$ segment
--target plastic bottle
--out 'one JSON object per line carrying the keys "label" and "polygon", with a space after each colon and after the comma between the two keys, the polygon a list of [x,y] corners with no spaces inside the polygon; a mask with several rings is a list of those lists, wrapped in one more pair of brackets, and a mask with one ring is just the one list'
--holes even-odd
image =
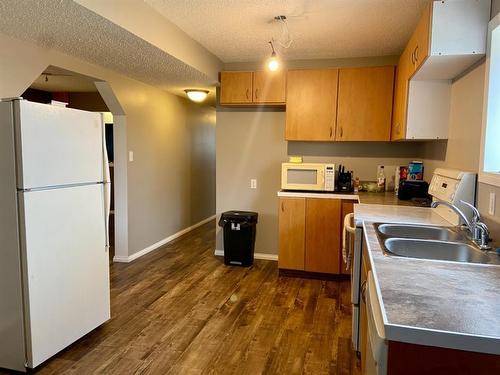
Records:
{"label": "plastic bottle", "polygon": [[356,177],[354,181],[353,186],[354,193],[358,193],[359,191],[360,185],[360,181],[359,177]]}
{"label": "plastic bottle", "polygon": [[385,178],[384,166],[380,166],[379,175],[378,173],[377,179],[377,183],[378,191],[383,192],[385,191],[386,177]]}

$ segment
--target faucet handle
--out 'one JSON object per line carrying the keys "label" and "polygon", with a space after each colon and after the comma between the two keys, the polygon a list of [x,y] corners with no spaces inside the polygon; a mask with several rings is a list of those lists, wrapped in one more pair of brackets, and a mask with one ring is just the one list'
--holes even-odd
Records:
{"label": "faucet handle", "polygon": [[478,222],[476,226],[479,236],[479,238],[475,241],[479,246],[481,250],[489,250],[492,248],[489,244],[490,240],[491,241],[489,237],[490,233],[488,228],[487,225],[481,222]]}
{"label": "faucet handle", "polygon": [[479,210],[473,205],[463,200],[460,200],[460,204],[461,203],[470,208],[473,212],[473,222],[477,223],[478,222],[480,221],[481,217]]}

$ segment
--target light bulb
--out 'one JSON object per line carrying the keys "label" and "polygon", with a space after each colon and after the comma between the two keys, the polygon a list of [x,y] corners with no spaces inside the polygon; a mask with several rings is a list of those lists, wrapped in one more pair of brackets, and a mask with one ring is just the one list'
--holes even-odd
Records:
{"label": "light bulb", "polygon": [[278,58],[275,56],[273,56],[269,59],[268,64],[268,69],[271,71],[276,71],[278,70],[280,66]]}

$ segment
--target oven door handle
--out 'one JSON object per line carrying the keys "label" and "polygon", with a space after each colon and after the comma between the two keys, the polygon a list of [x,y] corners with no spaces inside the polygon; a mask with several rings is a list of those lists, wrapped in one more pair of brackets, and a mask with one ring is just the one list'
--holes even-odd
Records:
{"label": "oven door handle", "polygon": [[351,245],[349,240],[349,247],[347,242],[348,233],[354,236],[355,232],[355,227],[350,224],[353,222],[354,217],[354,213],[348,213],[344,218],[343,232],[342,241],[342,253],[343,261],[346,265],[346,271],[350,269],[352,256]]}

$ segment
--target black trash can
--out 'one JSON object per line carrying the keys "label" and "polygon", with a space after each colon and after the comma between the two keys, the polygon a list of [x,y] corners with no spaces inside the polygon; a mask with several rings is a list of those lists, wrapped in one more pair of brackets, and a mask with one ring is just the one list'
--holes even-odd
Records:
{"label": "black trash can", "polygon": [[224,263],[227,265],[237,265],[247,267],[253,265],[254,249],[256,234],[256,227],[258,216],[257,212],[239,211],[229,211],[223,213],[219,221],[219,226],[223,228],[224,248]]}

